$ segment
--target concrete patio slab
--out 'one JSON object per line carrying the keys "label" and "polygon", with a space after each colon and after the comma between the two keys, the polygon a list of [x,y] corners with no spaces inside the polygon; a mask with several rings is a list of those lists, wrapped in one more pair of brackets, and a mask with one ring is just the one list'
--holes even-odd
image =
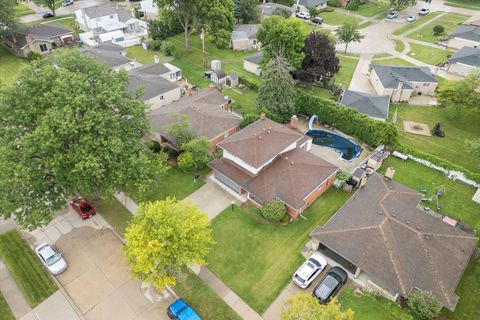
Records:
{"label": "concrete patio slab", "polygon": [[66,320],[64,319],[73,320],[78,320],[80,319],[62,293],[59,290],[53,294],[39,305],[32,311],[36,316],[40,320]]}

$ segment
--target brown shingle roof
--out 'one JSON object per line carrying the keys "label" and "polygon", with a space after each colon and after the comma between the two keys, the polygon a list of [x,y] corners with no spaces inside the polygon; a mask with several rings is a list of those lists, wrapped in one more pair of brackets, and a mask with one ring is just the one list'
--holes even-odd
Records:
{"label": "brown shingle roof", "polygon": [[204,89],[193,94],[193,96],[185,96],[175,102],[154,110],[149,113],[148,117],[153,129],[173,143],[175,143],[174,139],[167,134],[167,126],[182,121],[182,116],[186,116],[192,130],[199,136],[203,136],[212,139],[240,125],[241,118],[234,114],[225,110],[221,107],[224,101],[224,97],[222,93],[217,90],[212,90]]}
{"label": "brown shingle roof", "polygon": [[267,118],[258,120],[220,143],[218,146],[246,162],[256,168],[260,167],[274,158],[286,148],[303,137],[302,133],[293,130],[284,125],[279,124]]}
{"label": "brown shingle roof", "polygon": [[417,209],[417,205],[422,195],[394,181],[390,181],[378,174],[374,174],[369,179],[366,185],[355,193],[352,197],[331,219],[324,227],[318,227],[310,234],[314,238],[403,296],[407,296],[415,288],[432,292],[446,308],[453,309],[458,301],[455,289],[474,249],[478,239],[469,234]]}
{"label": "brown shingle roof", "polygon": [[231,179],[241,186],[250,193],[265,203],[277,198],[295,209],[299,209],[303,207],[305,203],[304,199],[322,183],[337,171],[338,167],[302,149],[296,148],[281,155],[275,160],[261,171],[258,175],[254,176],[244,170],[228,159],[223,158],[212,161],[209,166]]}

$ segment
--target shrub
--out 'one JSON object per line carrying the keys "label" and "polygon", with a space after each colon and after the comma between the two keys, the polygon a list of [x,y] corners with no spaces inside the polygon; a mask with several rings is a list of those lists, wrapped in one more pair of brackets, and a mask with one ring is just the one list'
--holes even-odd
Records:
{"label": "shrub", "polygon": [[312,18],[317,16],[319,14],[319,10],[314,7],[312,7],[308,9],[309,13]]}
{"label": "shrub", "polygon": [[34,51],[29,51],[26,56],[26,59],[30,62],[35,61],[33,60],[41,59],[41,55],[38,53]]}
{"label": "shrub", "polygon": [[160,51],[162,46],[162,40],[152,40],[149,45],[149,49],[155,51]]}
{"label": "shrub", "polygon": [[159,20],[152,20],[148,21],[148,29],[149,35],[152,39],[157,40],[163,40],[183,32],[183,28],[180,22],[173,11],[168,10],[164,9],[159,9]]}
{"label": "shrub", "polygon": [[194,169],[195,165],[192,153],[190,152],[184,152],[178,156],[177,160],[179,168],[186,172],[192,171]]}
{"label": "shrub", "polygon": [[273,222],[277,222],[281,220],[284,216],[286,213],[286,207],[284,203],[276,199],[274,199],[263,206],[260,211],[262,216],[266,219]]}
{"label": "shrub", "polygon": [[161,45],[161,51],[167,56],[172,56],[176,52],[176,48],[174,44],[172,42],[168,41],[164,41]]}
{"label": "shrub", "polygon": [[360,0],[350,0],[347,5],[347,9],[354,11],[357,11],[359,8],[360,4]]}
{"label": "shrub", "polygon": [[260,117],[260,115],[252,113],[249,113],[244,115],[242,121],[240,125],[240,129],[241,127],[242,129],[254,122],[258,120]]}
{"label": "shrub", "polygon": [[443,33],[444,31],[444,27],[441,25],[437,25],[433,27],[433,31],[434,35],[439,35]]}
{"label": "shrub", "polygon": [[200,137],[200,138],[192,140],[188,142],[181,145],[181,149],[185,151],[185,153],[189,153],[192,155],[192,159],[195,169],[198,170],[204,168],[211,158],[209,151],[210,145],[210,141],[205,137]]}
{"label": "shrub", "polygon": [[247,78],[241,77],[239,77],[239,83],[246,85],[249,88],[253,90],[258,90],[259,86],[258,85]]}
{"label": "shrub", "polygon": [[407,304],[409,311],[415,319],[422,320],[430,320],[434,318],[440,314],[442,307],[438,300],[432,293],[428,292],[423,292],[418,290],[414,290],[409,296],[408,299]]}
{"label": "shrub", "polygon": [[334,7],[341,7],[341,1],[339,0],[330,0],[328,3],[329,6]]}
{"label": "shrub", "polygon": [[144,143],[152,152],[157,153],[161,151],[161,147],[159,142],[157,141],[148,141]]}

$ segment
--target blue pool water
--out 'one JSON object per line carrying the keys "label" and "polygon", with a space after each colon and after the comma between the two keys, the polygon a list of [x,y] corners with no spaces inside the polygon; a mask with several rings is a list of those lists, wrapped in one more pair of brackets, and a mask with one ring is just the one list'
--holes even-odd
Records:
{"label": "blue pool water", "polygon": [[354,159],[358,157],[363,149],[359,145],[352,141],[344,137],[332,132],[324,130],[316,129],[309,129],[305,134],[313,138],[313,143],[317,145],[333,148],[339,152],[341,159],[349,161]]}

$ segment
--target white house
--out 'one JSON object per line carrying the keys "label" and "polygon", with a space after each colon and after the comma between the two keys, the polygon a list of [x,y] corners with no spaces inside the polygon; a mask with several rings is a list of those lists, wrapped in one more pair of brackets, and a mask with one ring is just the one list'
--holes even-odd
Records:
{"label": "white house", "polygon": [[243,69],[249,72],[256,74],[257,76],[261,76],[261,70],[260,65],[262,57],[261,51],[253,55],[243,59]]}
{"label": "white house", "polygon": [[470,47],[477,48],[480,44],[480,27],[475,25],[459,25],[448,37],[448,48],[460,49],[464,47]]}
{"label": "white house", "polygon": [[143,0],[141,1],[140,2],[140,11],[144,13],[146,18],[149,19],[154,19],[158,17],[158,8],[157,4],[155,0]]}
{"label": "white house", "polygon": [[260,45],[257,40],[256,34],[260,26],[259,24],[243,24],[241,25],[235,25],[232,32],[231,39],[231,43],[233,51],[239,51],[260,50]]}
{"label": "white house", "polygon": [[296,0],[296,3],[297,11],[302,12],[308,12],[310,8],[314,8],[318,10],[321,10],[326,8],[329,0]]}
{"label": "white house", "polygon": [[448,72],[460,75],[465,76],[472,72],[480,72],[480,48],[464,47],[458,51],[454,54],[448,59]]}
{"label": "white house", "polygon": [[96,6],[75,10],[76,20],[80,28],[86,32],[79,35],[80,39],[85,43],[91,46],[111,41],[123,47],[129,47],[140,43],[140,37],[148,35],[146,22],[139,20],[132,16],[130,12],[122,8],[108,4],[104,4]]}

